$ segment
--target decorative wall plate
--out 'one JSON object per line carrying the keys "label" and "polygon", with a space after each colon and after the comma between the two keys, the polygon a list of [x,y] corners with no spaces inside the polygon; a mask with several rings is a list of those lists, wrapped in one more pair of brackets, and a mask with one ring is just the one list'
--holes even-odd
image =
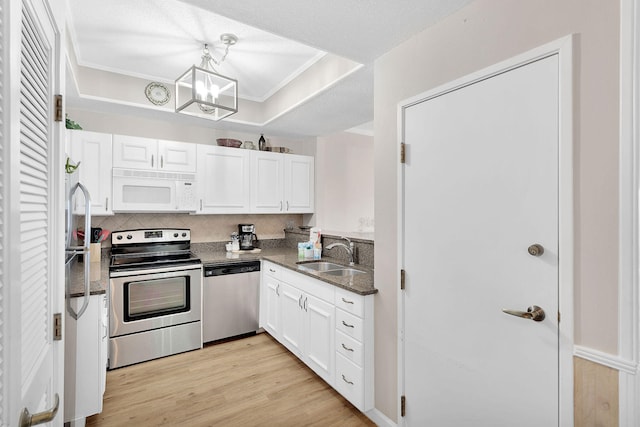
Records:
{"label": "decorative wall plate", "polygon": [[169,89],[164,85],[160,83],[156,82],[152,82],[146,86],[145,90],[145,94],[148,100],[152,103],[159,106],[164,105],[170,100],[171,95]]}

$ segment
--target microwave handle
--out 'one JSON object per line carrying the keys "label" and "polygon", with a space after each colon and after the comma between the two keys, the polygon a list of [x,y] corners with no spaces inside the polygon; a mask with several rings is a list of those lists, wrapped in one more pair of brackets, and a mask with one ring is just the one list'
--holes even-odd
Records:
{"label": "microwave handle", "polygon": [[87,262],[90,250],[91,211],[91,202],[90,195],[86,187],[78,181],[71,189],[68,195],[67,204],[67,212],[68,238],[67,240],[70,244],[70,240],[72,221],[71,200],[78,187],[83,193],[85,201],[85,235],[83,247],[73,247],[68,244],[65,250],[67,253],[84,254],[84,299],[81,308],[76,312],[71,306],[71,300],[68,295],[70,292],[68,288],[66,302],[67,310],[74,319],[80,318],[87,308],[89,303],[90,293],[90,262]]}

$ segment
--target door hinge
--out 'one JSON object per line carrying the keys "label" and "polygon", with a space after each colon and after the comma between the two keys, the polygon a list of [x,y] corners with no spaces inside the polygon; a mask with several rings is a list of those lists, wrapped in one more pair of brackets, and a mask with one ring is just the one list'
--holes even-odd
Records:
{"label": "door hinge", "polygon": [[54,96],[55,103],[54,110],[54,121],[59,122],[63,121],[63,96],[59,94]]}
{"label": "door hinge", "polygon": [[53,318],[53,340],[56,341],[62,340],[62,324],[61,313],[54,313]]}
{"label": "door hinge", "polygon": [[561,319],[561,314],[558,310],[557,317],[558,323],[560,323]]}
{"label": "door hinge", "polygon": [[401,269],[400,276],[400,286],[401,290],[404,290],[405,288],[405,270],[403,269]]}
{"label": "door hinge", "polygon": [[406,159],[406,152],[405,143],[401,143],[400,146],[400,163],[403,164],[405,163]]}
{"label": "door hinge", "polygon": [[402,395],[400,399],[400,403],[401,409],[400,407],[401,413],[401,417],[405,417],[406,413],[406,400],[405,395]]}

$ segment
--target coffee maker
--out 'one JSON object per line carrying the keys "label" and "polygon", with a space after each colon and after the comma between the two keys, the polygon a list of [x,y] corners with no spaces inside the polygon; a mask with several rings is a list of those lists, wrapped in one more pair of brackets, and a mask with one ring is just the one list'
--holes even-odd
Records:
{"label": "coffee maker", "polygon": [[254,224],[239,224],[238,227],[240,246],[240,250],[251,250],[255,248],[254,242],[256,244],[258,240],[255,232],[255,228]]}

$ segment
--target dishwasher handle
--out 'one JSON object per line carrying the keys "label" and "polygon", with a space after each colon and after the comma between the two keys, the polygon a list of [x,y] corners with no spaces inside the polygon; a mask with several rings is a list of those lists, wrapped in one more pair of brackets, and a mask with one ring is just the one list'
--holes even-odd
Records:
{"label": "dishwasher handle", "polygon": [[204,266],[204,277],[211,277],[235,274],[249,273],[254,272],[260,272],[260,262],[245,262],[243,263],[238,263],[221,265],[211,266]]}

